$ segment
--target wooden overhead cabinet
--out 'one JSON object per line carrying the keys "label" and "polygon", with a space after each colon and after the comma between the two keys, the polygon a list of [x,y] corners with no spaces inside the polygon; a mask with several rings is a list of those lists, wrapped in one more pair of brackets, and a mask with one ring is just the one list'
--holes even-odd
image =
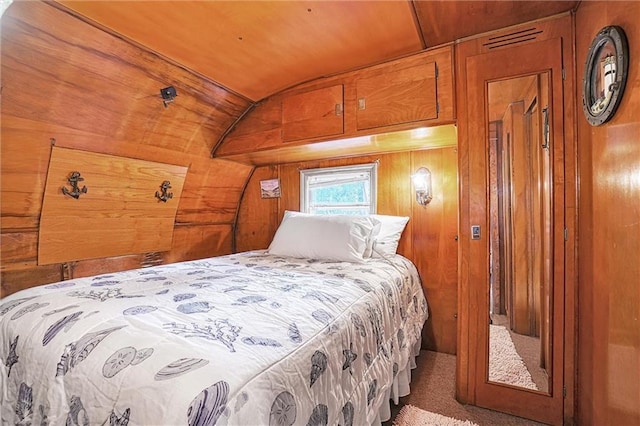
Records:
{"label": "wooden overhead cabinet", "polygon": [[343,93],[343,84],[285,96],[282,101],[282,142],[294,141],[311,138],[343,135],[344,128],[343,112],[344,108]]}
{"label": "wooden overhead cabinet", "polygon": [[275,164],[337,156],[355,155],[364,153],[389,152],[408,149],[411,143],[420,147],[441,145],[442,139],[408,141],[394,145],[383,135],[393,135],[421,127],[431,127],[455,124],[455,115],[453,73],[453,46],[443,46],[389,62],[310,82],[276,95],[257,104],[214,149],[213,156],[251,164]]}
{"label": "wooden overhead cabinet", "polygon": [[437,66],[435,62],[428,62],[410,67],[395,70],[383,69],[379,74],[356,80],[357,102],[357,130],[363,130],[398,124],[437,119],[438,115],[437,82]]}

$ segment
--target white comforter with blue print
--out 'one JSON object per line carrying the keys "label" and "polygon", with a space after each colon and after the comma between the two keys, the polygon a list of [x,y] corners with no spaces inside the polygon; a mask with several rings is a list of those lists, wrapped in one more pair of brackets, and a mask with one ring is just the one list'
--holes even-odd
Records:
{"label": "white comforter with blue print", "polygon": [[412,362],[420,346],[420,333],[427,316],[427,306],[415,267],[399,255],[390,261],[374,258],[365,263],[327,262],[271,256],[260,250],[245,253],[60,282],[18,292],[0,301],[0,367],[2,424],[135,425],[364,425],[377,421],[381,404],[388,404],[394,376]]}

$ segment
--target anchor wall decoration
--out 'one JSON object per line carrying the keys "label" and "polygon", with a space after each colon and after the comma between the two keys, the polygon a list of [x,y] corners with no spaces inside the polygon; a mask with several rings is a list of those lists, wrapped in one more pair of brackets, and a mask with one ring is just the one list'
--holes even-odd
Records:
{"label": "anchor wall decoration", "polygon": [[68,195],[78,200],[81,194],[87,193],[87,187],[83,185],[83,187],[79,189],[78,183],[84,181],[84,178],[82,178],[80,172],[76,171],[72,171],[67,179],[69,183],[73,188],[70,190],[63,186],[62,191],[64,195]]}
{"label": "anchor wall decoration", "polygon": [[163,181],[160,187],[161,189],[161,193],[157,191],[156,190],[155,197],[159,199],[158,200],[163,202],[167,202],[167,200],[173,198],[173,193],[169,193],[168,190],[171,188],[170,181]]}

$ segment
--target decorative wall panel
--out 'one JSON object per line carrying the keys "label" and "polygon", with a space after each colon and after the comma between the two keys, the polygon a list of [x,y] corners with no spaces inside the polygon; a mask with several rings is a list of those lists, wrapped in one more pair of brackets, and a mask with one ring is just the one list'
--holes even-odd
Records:
{"label": "decorative wall panel", "polygon": [[[186,167],[63,148],[53,147],[46,182],[39,236],[38,265],[139,253],[170,250],[176,213],[188,167]],[[75,187],[73,181],[76,172],[81,176]],[[163,188],[163,182],[169,182],[169,188]]]}

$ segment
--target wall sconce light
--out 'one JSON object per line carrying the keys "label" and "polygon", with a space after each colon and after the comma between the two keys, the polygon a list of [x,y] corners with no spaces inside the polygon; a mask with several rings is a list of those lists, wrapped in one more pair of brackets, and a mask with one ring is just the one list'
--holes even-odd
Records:
{"label": "wall sconce light", "polygon": [[173,102],[175,97],[177,96],[177,94],[176,90],[173,86],[169,86],[160,90],[161,96],[163,100],[164,107],[167,108],[168,104]]}
{"label": "wall sconce light", "polygon": [[431,172],[425,167],[420,167],[412,176],[413,184],[416,196],[416,200],[419,205],[426,206],[432,199],[432,193]]}

